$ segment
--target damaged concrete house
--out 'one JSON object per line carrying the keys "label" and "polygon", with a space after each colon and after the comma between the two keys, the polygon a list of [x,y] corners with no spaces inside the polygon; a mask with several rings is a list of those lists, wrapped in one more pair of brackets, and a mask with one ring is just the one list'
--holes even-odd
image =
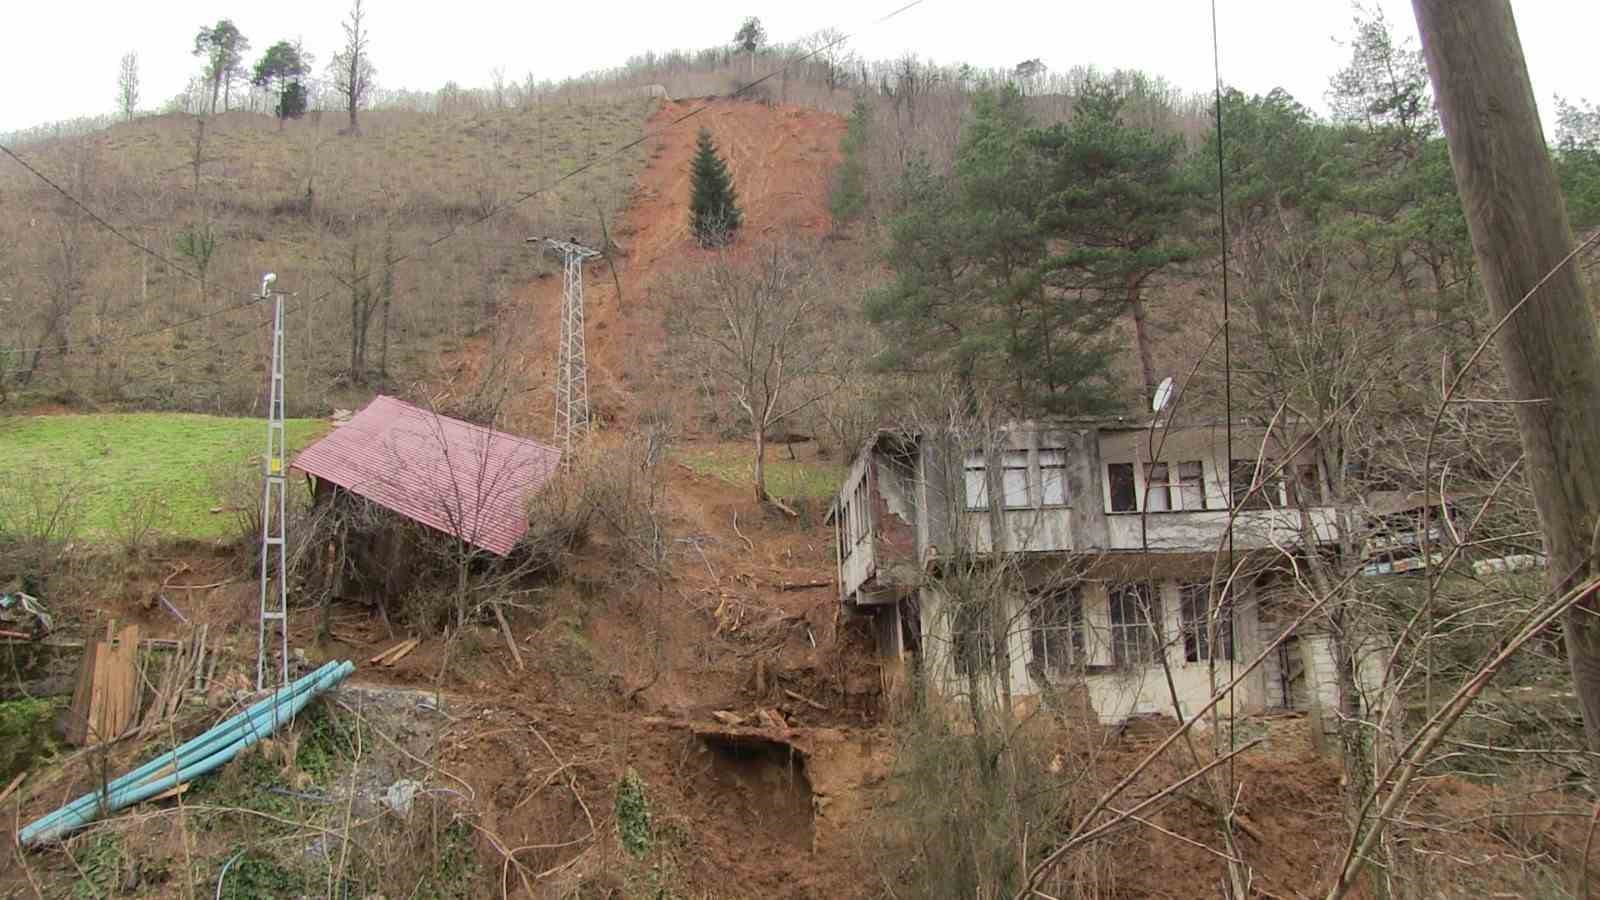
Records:
{"label": "damaged concrete house", "polygon": [[[1065,704],[1110,723],[1145,714],[1172,714],[1174,691],[1186,716],[1203,706],[1235,661],[1248,661],[1285,630],[1297,611],[1284,563],[1311,543],[1324,550],[1336,540],[1339,521],[1314,453],[1304,449],[1291,459],[1259,428],[1235,424],[1231,460],[1224,422],[1153,428],[1124,420],[1060,420],[1016,424],[977,438],[930,430],[880,431],[855,454],[833,509],[841,600],[849,610],[871,616],[890,689],[918,676],[925,687],[949,698],[980,690],[1020,712],[1041,702]],[[1304,626],[1242,682],[1233,699],[1239,713],[1275,708],[1333,709],[1340,699],[1331,637]],[[1232,544],[1242,572],[1231,603],[1212,608],[1227,569],[1228,519],[1237,505]]]}

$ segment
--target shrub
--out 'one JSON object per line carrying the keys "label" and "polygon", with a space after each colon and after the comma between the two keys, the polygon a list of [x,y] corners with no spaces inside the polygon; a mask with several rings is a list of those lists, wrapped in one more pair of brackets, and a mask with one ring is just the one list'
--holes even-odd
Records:
{"label": "shrub", "polygon": [[652,844],[651,815],[645,784],[636,771],[630,766],[619,781],[615,791],[615,818],[619,842],[628,853],[636,858],[642,858],[650,852]]}

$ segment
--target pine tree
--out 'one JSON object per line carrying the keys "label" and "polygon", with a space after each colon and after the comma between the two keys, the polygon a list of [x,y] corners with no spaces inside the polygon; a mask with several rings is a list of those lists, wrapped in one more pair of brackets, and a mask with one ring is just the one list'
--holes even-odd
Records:
{"label": "pine tree", "polygon": [[835,173],[828,200],[830,213],[836,230],[860,217],[867,207],[866,156],[870,138],[871,111],[865,101],[858,99],[848,123],[846,134],[841,142],[842,160]]}
{"label": "pine tree", "polygon": [[714,247],[731,243],[741,223],[742,216],[737,204],[737,196],[725,162],[718,154],[709,129],[702,128],[698,133],[696,154],[692,163],[691,230],[702,247]]}

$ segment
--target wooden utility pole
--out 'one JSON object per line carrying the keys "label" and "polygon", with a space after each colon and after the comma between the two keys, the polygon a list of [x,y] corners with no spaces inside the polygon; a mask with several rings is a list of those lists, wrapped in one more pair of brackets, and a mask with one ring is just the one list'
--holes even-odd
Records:
{"label": "wooden utility pole", "polygon": [[[1478,265],[1492,312],[1502,318],[1531,291],[1537,291],[1496,336],[1517,417],[1529,480],[1544,533],[1552,583],[1559,590],[1569,589],[1600,570],[1596,557],[1600,510],[1600,347],[1594,315],[1584,296],[1577,267],[1569,258],[1574,244],[1553,164],[1546,146],[1509,0],[1412,0]],[[1592,594],[1565,614],[1564,629],[1575,692],[1581,702],[1589,748],[1600,751],[1600,617]]]}

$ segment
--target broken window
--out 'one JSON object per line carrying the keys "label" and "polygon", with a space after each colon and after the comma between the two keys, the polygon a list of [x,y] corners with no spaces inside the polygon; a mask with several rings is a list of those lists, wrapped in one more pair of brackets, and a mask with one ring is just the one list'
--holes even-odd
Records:
{"label": "broken window", "polygon": [[1163,512],[1173,509],[1169,484],[1169,466],[1165,463],[1148,463],[1145,470],[1146,492],[1145,510],[1152,512]]}
{"label": "broken window", "polygon": [[[1214,659],[1221,661],[1233,659],[1233,642],[1231,604],[1226,604],[1218,608],[1214,624],[1210,621],[1211,593],[1209,583],[1183,585],[1181,589],[1180,618],[1183,631],[1185,659],[1191,663]],[[1212,647],[1218,648],[1213,656]]]}
{"label": "broken window", "polygon": [[1036,595],[1030,615],[1032,660],[1034,665],[1047,674],[1062,675],[1082,666],[1085,661],[1083,637],[1083,618],[1078,591],[1070,588],[1056,588]]}
{"label": "broken window", "polygon": [[1165,463],[1148,463],[1145,468],[1146,490],[1146,509],[1151,512],[1204,510],[1205,506],[1202,462],[1197,461],[1179,462],[1175,467]]}
{"label": "broken window", "polygon": [[857,543],[867,537],[870,530],[870,511],[867,480],[864,476],[857,486],[852,506],[856,510],[857,524],[857,530],[853,540]]}
{"label": "broken window", "polygon": [[1205,510],[1205,492],[1202,462],[1198,461],[1179,462],[1177,491],[1181,504],[1183,510]]}
{"label": "broken window", "polygon": [[1137,511],[1137,501],[1133,463],[1109,463],[1107,467],[1107,474],[1110,508],[1110,512],[1130,512]]}
{"label": "broken window", "polygon": [[1114,664],[1127,667],[1154,663],[1161,648],[1158,630],[1161,619],[1159,602],[1150,583],[1137,583],[1112,587],[1109,592],[1109,614]]}
{"label": "broken window", "polygon": [[1306,507],[1320,505],[1324,500],[1318,468],[1314,462],[1307,464],[1297,464],[1294,468],[1295,477],[1292,483],[1294,494],[1292,500],[1297,505]]}
{"label": "broken window", "polygon": [[839,558],[843,560],[849,556],[853,545],[850,541],[850,533],[853,523],[853,510],[848,503],[844,503],[837,510],[835,519],[836,539]]}
{"label": "broken window", "polygon": [[1259,464],[1254,460],[1233,460],[1230,469],[1230,489],[1233,505],[1241,509],[1268,509],[1282,504],[1283,498],[1281,477],[1275,470],[1275,464],[1269,460],[1262,460]]}
{"label": "broken window", "polygon": [[981,452],[975,451],[967,454],[964,467],[965,505],[968,510],[986,509],[988,505],[988,491],[986,466],[984,456]]}
{"label": "broken window", "polygon": [[1031,506],[1028,479],[1028,457],[1026,451],[1006,451],[1002,456],[1003,476],[1002,480],[1004,504],[1007,509],[1027,508]]}
{"label": "broken window", "polygon": [[1061,449],[1040,449],[1039,454],[1039,462],[1041,482],[1041,501],[1043,506],[1065,506],[1068,501],[1066,479],[1066,452]]}
{"label": "broken window", "polygon": [[956,606],[952,618],[952,659],[956,674],[964,676],[987,674],[992,671],[995,654],[994,637],[982,603],[963,603]]}

